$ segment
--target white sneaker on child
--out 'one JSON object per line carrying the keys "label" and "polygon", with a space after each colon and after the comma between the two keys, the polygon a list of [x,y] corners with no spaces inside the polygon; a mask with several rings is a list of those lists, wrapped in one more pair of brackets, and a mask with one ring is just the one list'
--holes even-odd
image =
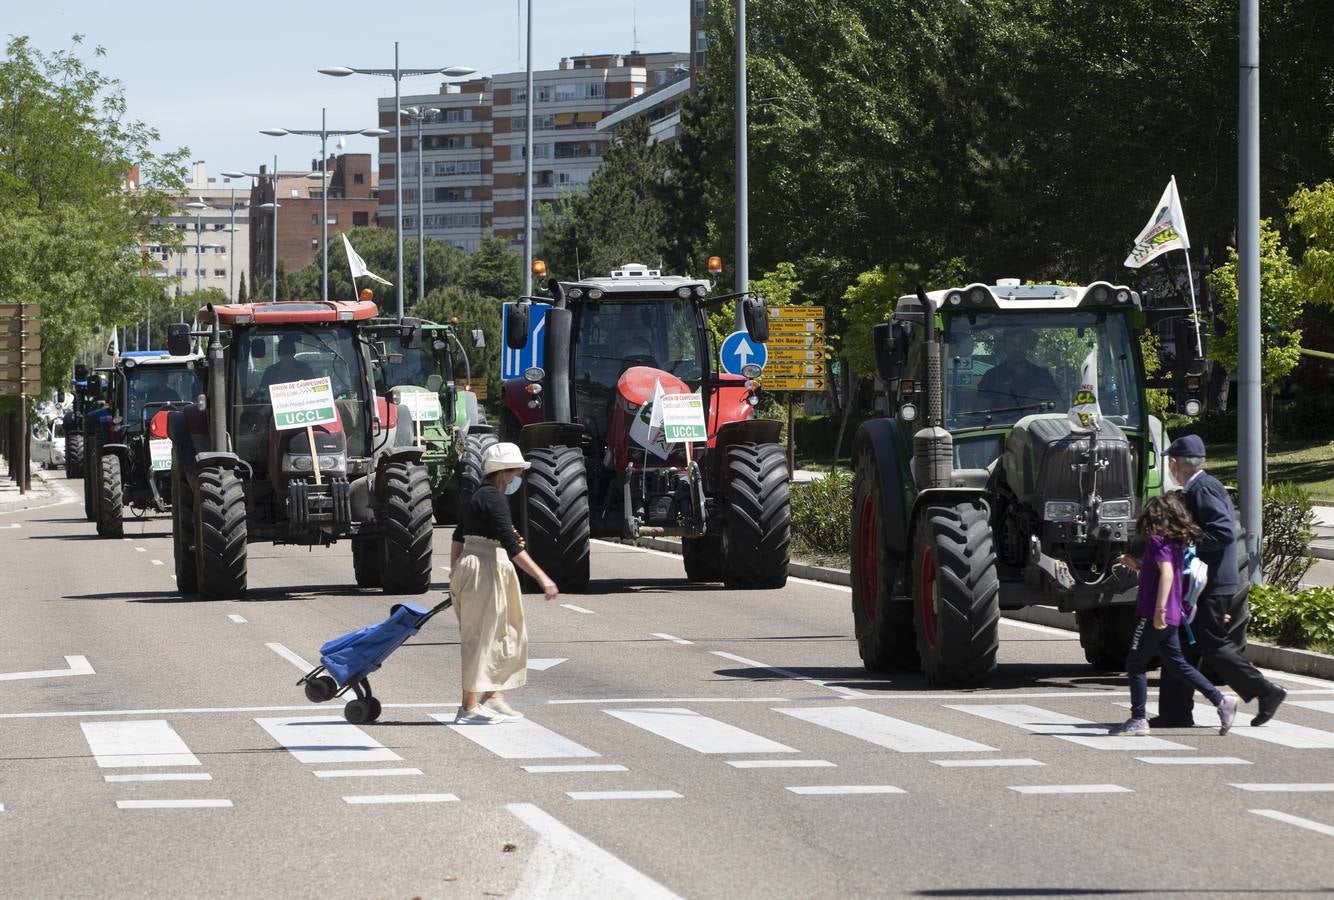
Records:
{"label": "white sneaker on child", "polygon": [[1150,727],[1146,719],[1132,717],[1121,724],[1112,727],[1109,731],[1109,735],[1118,736],[1141,736],[1150,734]]}

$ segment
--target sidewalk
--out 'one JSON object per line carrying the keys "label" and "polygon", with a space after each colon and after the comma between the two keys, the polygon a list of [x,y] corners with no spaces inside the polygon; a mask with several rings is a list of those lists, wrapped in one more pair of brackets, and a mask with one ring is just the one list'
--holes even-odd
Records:
{"label": "sidewalk", "polygon": [[48,478],[51,474],[36,468],[32,469],[31,490],[24,494],[20,493],[17,482],[10,477],[7,462],[0,458],[0,514],[49,505],[63,498],[62,493],[55,488]]}
{"label": "sidewalk", "polygon": [[1311,552],[1317,559],[1334,560],[1334,507],[1316,505],[1312,507],[1316,520],[1316,537],[1311,546]]}

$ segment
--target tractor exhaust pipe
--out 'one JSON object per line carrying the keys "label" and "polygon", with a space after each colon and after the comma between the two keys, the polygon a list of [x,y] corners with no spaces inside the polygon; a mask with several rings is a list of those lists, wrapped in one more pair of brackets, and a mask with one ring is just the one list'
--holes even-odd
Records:
{"label": "tractor exhaust pipe", "polygon": [[227,404],[225,395],[226,379],[224,350],[221,339],[220,318],[213,305],[209,304],[206,308],[212,317],[212,322],[209,336],[208,359],[209,397],[212,398],[208,405],[207,413],[209,418],[210,448],[213,452],[229,452],[226,425],[226,416]]}
{"label": "tractor exhaust pipe", "polygon": [[942,373],[941,348],[935,328],[934,310],[923,288],[918,285],[917,296],[923,310],[925,370],[922,387],[926,398],[926,414],[924,427],[914,435],[913,467],[915,480],[919,489],[945,487],[949,485],[953,471],[953,456],[952,435],[942,427],[944,386]]}

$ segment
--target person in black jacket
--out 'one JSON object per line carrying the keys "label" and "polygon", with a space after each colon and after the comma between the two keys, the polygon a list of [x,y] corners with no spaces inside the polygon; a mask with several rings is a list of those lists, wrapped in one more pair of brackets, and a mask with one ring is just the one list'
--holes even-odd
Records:
{"label": "person in black jacket", "polygon": [[[1246,702],[1258,698],[1258,711],[1250,724],[1258,726],[1270,720],[1287,695],[1285,689],[1269,681],[1245,658],[1248,581],[1239,571],[1236,547],[1237,525],[1233,504],[1223,484],[1204,470],[1206,447],[1197,435],[1187,435],[1174,440],[1165,453],[1172,478],[1182,487],[1184,504],[1205,536],[1196,544],[1197,556],[1208,565],[1208,581],[1198,603],[1198,612],[1191,626],[1196,642],[1185,651],[1192,664],[1201,665],[1214,682],[1224,682]],[[1165,670],[1160,684],[1159,715],[1150,720],[1151,727],[1184,727],[1193,726],[1193,689]]]}

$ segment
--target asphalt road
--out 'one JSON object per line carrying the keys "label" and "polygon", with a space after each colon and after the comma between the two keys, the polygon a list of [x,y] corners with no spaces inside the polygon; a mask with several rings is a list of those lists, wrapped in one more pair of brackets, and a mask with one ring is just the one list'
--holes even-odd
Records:
{"label": "asphalt road", "polygon": [[[72,502],[0,517],[0,842],[6,859],[3,897],[633,897],[884,897],[1316,894],[1334,887],[1334,683],[1284,675],[1291,699],[1275,723],[1221,737],[1207,727],[1159,732],[1151,738],[1108,738],[1105,729],[1126,716],[1125,680],[1090,672],[1073,635],[1040,626],[1005,624],[1000,673],[987,690],[947,693],[928,689],[919,677],[869,678],[859,665],[845,589],[792,579],[784,590],[740,593],[685,584],[678,558],[599,542],[594,548],[594,593],[525,599],[531,640],[529,685],[510,695],[524,722],[450,727],[458,692],[457,628],[452,612],[437,617],[371,679],[386,708],[378,724],[347,726],[338,703],[309,704],[295,682],[324,641],[382,618],[396,598],[353,588],[349,546],[312,551],[251,545],[251,596],[243,602],[183,601],[173,590],[169,518],[127,520],[125,541],[100,540]],[[438,586],[446,586],[448,531],[436,529]]]}

